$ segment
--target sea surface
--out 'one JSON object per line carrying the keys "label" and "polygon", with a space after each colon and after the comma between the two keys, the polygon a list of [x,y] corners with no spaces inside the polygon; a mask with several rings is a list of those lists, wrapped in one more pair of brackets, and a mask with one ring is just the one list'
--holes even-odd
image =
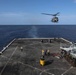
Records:
{"label": "sea surface", "polygon": [[45,38],[58,37],[62,37],[73,42],[76,42],[76,25],[0,25],[0,49],[1,51],[3,47],[4,47],[15,38]]}

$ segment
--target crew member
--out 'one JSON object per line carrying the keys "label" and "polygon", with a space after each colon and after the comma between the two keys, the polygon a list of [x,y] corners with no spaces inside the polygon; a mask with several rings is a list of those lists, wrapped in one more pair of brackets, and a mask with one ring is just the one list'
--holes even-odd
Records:
{"label": "crew member", "polygon": [[50,50],[47,50],[47,54],[49,57],[50,54]]}
{"label": "crew member", "polygon": [[61,58],[65,57],[64,56],[64,51],[62,49],[61,54]]}
{"label": "crew member", "polygon": [[23,47],[19,48],[22,50],[20,51],[23,51]]}
{"label": "crew member", "polygon": [[45,54],[43,49],[42,52],[42,56],[46,55]]}

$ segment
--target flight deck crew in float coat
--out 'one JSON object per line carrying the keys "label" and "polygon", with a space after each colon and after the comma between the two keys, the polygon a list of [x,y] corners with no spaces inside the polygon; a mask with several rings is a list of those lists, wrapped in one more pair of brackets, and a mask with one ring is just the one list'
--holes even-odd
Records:
{"label": "flight deck crew in float coat", "polygon": [[63,50],[61,52],[61,58],[63,58],[65,54]]}
{"label": "flight deck crew in float coat", "polygon": [[21,51],[23,51],[23,47],[21,47]]}
{"label": "flight deck crew in float coat", "polygon": [[45,50],[45,55],[47,55],[47,50]]}
{"label": "flight deck crew in float coat", "polygon": [[47,50],[47,54],[49,57],[50,54],[50,50]]}
{"label": "flight deck crew in float coat", "polygon": [[45,53],[43,49],[42,51],[42,55],[44,58]]}
{"label": "flight deck crew in float coat", "polygon": [[45,55],[49,55],[48,56],[50,55],[50,50],[45,50]]}

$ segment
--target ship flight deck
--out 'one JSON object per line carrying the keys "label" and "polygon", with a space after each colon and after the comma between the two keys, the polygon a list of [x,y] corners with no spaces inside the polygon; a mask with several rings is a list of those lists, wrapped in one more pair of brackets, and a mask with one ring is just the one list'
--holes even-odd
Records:
{"label": "ship flight deck", "polygon": [[[58,39],[54,38],[17,38],[19,39],[14,39],[10,44],[5,47],[5,49],[3,49],[2,54],[0,56],[0,75],[76,75],[76,67],[74,67],[64,58],[61,59],[59,58],[60,54],[60,42],[66,43],[70,43],[70,42],[65,40],[61,38],[56,38]],[[46,64],[45,66],[41,66],[39,63],[39,62],[41,55],[41,50],[50,50],[51,55],[50,56],[46,56],[45,58],[46,60]],[[21,49],[22,46],[22,51]]]}

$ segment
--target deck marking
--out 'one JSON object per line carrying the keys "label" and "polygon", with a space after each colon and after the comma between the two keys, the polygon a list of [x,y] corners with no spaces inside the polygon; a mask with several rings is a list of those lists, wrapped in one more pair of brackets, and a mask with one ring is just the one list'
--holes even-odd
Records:
{"label": "deck marking", "polygon": [[9,58],[3,55],[1,55],[1,57],[6,58],[8,59]]}
{"label": "deck marking", "polygon": [[9,62],[14,54],[18,47],[18,45],[13,52],[11,56],[8,60],[5,65],[1,71],[0,75],[2,75],[3,72]]}
{"label": "deck marking", "polygon": [[55,74],[48,72],[47,71],[51,69],[46,69],[42,71],[39,75],[42,75],[43,72],[53,75]]}
{"label": "deck marking", "polygon": [[38,75],[42,75],[43,71],[44,72],[46,71],[44,70]]}
{"label": "deck marking", "polygon": [[70,68],[60,75],[63,75],[69,71],[69,70],[73,68],[73,66],[70,67]]}
{"label": "deck marking", "polygon": [[32,65],[21,63],[23,62],[17,61],[20,63],[24,65],[35,69],[36,71],[36,69],[40,71],[41,71],[40,75],[44,72],[49,74],[53,75],[55,74],[45,71],[50,69],[48,69],[42,70],[36,67],[30,66]]}
{"label": "deck marking", "polygon": [[52,75],[56,75],[49,72],[44,72]]}
{"label": "deck marking", "polygon": [[51,69],[47,69],[50,70],[54,69],[63,70],[67,70],[63,68],[49,68]]}
{"label": "deck marking", "polygon": [[24,65],[28,66],[32,68],[37,69],[37,68],[32,66],[28,64],[25,64],[19,61],[18,62]]}

